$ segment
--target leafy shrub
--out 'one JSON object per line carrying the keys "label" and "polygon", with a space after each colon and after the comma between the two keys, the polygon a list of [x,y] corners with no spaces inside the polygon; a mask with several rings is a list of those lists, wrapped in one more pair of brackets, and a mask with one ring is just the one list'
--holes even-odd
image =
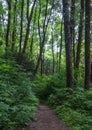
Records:
{"label": "leafy shrub", "polygon": [[72,89],[62,88],[56,89],[58,88],[54,89],[54,93],[51,94],[48,98],[48,104],[52,106],[56,106],[55,107],[63,104],[67,106],[69,105],[70,106],[69,102],[68,104],[70,94],[72,93]]}
{"label": "leafy shrub", "polygon": [[57,108],[56,106],[56,111],[59,117],[65,121],[65,123],[69,126],[71,126],[71,129],[69,130],[89,130],[87,129],[92,130],[89,128],[92,128],[92,117],[90,116],[85,115],[87,114],[81,113],[79,112],[71,109],[71,108],[63,106],[58,106]]}
{"label": "leafy shrub", "polygon": [[37,95],[41,100],[45,100],[46,101],[50,94],[54,93],[56,88],[60,88],[64,86],[62,85],[66,85],[65,84],[64,80],[65,82],[65,78],[59,74],[55,74],[53,75],[48,75],[50,76],[42,75],[44,76],[37,75],[35,80],[34,83],[35,85],[33,87],[34,90]]}
{"label": "leafy shrub", "polygon": [[36,78],[36,80],[34,82],[35,86],[34,84],[33,88],[36,94],[41,100],[45,100],[48,96],[48,94],[49,96],[52,90],[52,87],[50,86],[48,86],[48,84],[50,77],[44,76],[40,77],[42,76],[37,75]]}
{"label": "leafy shrub", "polygon": [[85,90],[81,88],[76,88],[72,90],[73,89],[64,88],[60,87],[62,88],[54,89],[54,93],[50,94],[48,98],[48,103],[51,107],[55,109],[57,114],[66,124],[67,125],[72,128],[69,130],[91,130],[92,128],[92,90],[87,91],[83,91]]}
{"label": "leafy shrub", "polygon": [[32,84],[34,84],[30,80],[26,73],[25,73],[21,71],[21,67],[18,65],[17,65],[15,61],[11,61],[8,59],[9,60],[0,59],[0,73],[1,71],[0,80],[0,130],[16,130],[21,129],[22,126],[26,124],[25,123],[33,119],[35,115],[35,112],[37,108],[39,102],[37,98],[35,96],[32,90]]}

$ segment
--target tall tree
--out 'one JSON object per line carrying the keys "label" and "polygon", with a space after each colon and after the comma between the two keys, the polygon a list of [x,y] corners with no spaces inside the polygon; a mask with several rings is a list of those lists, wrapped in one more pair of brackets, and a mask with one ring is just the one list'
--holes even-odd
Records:
{"label": "tall tree", "polygon": [[83,26],[84,10],[84,1],[86,0],[81,0],[80,6],[81,4],[80,15],[80,20],[79,25],[78,38],[78,42],[76,55],[76,59],[75,68],[79,68],[80,59],[81,47],[82,38]]}
{"label": "tall tree", "polygon": [[71,14],[70,18],[71,24],[71,40],[73,48],[73,58],[74,68],[75,66],[75,0],[71,0]]}
{"label": "tall tree", "polygon": [[52,23],[52,30],[51,34],[52,38],[52,54],[53,62],[52,73],[54,73],[55,69],[55,60],[54,56],[55,58],[54,53],[54,31],[53,20]]}
{"label": "tall tree", "polygon": [[25,53],[27,45],[29,34],[30,29],[30,25],[32,18],[33,13],[36,2],[36,0],[34,0],[30,14],[28,20],[28,22],[26,30],[26,34],[24,42],[23,51],[23,53]]}
{"label": "tall tree", "polygon": [[11,18],[11,0],[7,0],[8,8],[8,20],[7,25],[6,38],[6,50],[8,48],[9,42],[9,38],[10,30]]}
{"label": "tall tree", "polygon": [[85,89],[89,89],[90,85],[90,69],[91,71],[90,64],[90,0],[85,0]]}
{"label": "tall tree", "polygon": [[22,0],[21,3],[21,15],[20,28],[20,42],[19,49],[19,53],[21,53],[21,48],[22,44],[21,46],[22,42],[22,38],[23,28],[23,18],[24,6],[24,0]]}
{"label": "tall tree", "polygon": [[35,8],[36,0],[34,0],[33,3],[30,14],[28,18],[27,28],[26,29],[26,33],[25,37],[24,42],[22,53],[21,60],[20,61],[22,65],[24,58],[27,46],[28,42],[29,35],[30,29],[30,24],[32,19],[34,8]]}
{"label": "tall tree", "polygon": [[14,15],[13,20],[13,26],[12,39],[12,48],[11,46],[12,53],[14,50],[15,43],[16,37],[16,12],[17,0],[15,0],[14,5],[13,11]]}
{"label": "tall tree", "polygon": [[[50,19],[52,11],[54,5],[54,1],[52,1],[52,5],[49,13],[48,12],[48,7],[49,3],[48,2],[50,1],[47,0],[46,2],[45,9],[45,13],[43,22],[43,26],[42,30],[43,34],[41,38],[41,31],[39,27],[38,28],[39,35],[40,37],[40,47],[39,54],[36,66],[34,72],[34,76],[37,72],[39,67],[42,57],[43,50],[44,48],[46,35],[47,29]],[[39,13],[41,13],[41,9],[40,7]],[[40,15],[37,17],[40,18]],[[39,20],[38,19],[38,24],[39,24]],[[39,26],[40,26],[41,25],[39,25]]]}
{"label": "tall tree", "polygon": [[63,22],[61,20],[61,26],[60,33],[61,37],[60,44],[59,57],[59,73],[61,70],[61,58],[62,48],[63,36],[63,31],[62,33],[63,29],[62,30],[63,23],[62,25]]}
{"label": "tall tree", "polygon": [[26,14],[27,20],[28,22],[29,14],[29,0],[27,0],[27,13]]}
{"label": "tall tree", "polygon": [[36,7],[34,14],[33,24],[32,31],[31,39],[30,48],[30,52],[32,58],[33,49],[34,37],[35,26],[37,15],[37,9]]}
{"label": "tall tree", "polygon": [[64,24],[65,38],[65,42],[66,56],[66,73],[67,81],[66,86],[70,88],[71,86],[72,88],[72,48],[71,33],[71,29],[69,15],[69,5],[68,0],[63,0],[63,10]]}

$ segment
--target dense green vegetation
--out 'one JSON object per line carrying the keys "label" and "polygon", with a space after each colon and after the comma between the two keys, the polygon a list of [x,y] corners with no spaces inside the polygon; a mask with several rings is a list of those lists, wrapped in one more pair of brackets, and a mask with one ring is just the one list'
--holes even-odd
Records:
{"label": "dense green vegetation", "polygon": [[90,26],[92,23],[92,0],[61,0],[63,1],[57,0],[0,0],[0,130],[20,130],[25,127],[27,123],[34,119],[39,103],[45,103],[55,110],[59,118],[64,121],[66,125],[70,127],[70,130],[92,130],[92,59],[92,45],[90,44],[92,41],[92,27]]}
{"label": "dense green vegetation", "polygon": [[70,130],[91,130],[92,128],[92,93],[92,89],[91,89],[87,91],[86,92],[81,85],[82,79],[83,80],[81,76],[81,81],[78,83],[79,87],[71,89],[65,87],[65,77],[64,72],[62,76],[62,74],[58,74],[51,76],[42,76],[44,77],[37,76],[36,82],[35,80],[34,83],[34,90],[37,94],[41,101],[47,104],[56,111],[57,114],[60,119],[64,121],[66,125],[70,127]]}
{"label": "dense green vegetation", "polygon": [[32,90],[32,83],[29,78],[27,73],[23,72],[23,69],[12,59],[9,60],[9,59],[0,58],[0,130],[17,130],[26,125],[29,121],[34,119],[35,113],[39,102],[37,98],[35,96]]}

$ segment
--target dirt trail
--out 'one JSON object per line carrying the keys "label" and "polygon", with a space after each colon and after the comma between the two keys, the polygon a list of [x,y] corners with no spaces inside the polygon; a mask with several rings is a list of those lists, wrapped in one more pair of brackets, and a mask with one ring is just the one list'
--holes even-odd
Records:
{"label": "dirt trail", "polygon": [[55,114],[55,112],[46,106],[44,105],[40,105],[38,109],[35,121],[29,124],[29,126],[25,129],[28,130],[69,130],[57,117]]}

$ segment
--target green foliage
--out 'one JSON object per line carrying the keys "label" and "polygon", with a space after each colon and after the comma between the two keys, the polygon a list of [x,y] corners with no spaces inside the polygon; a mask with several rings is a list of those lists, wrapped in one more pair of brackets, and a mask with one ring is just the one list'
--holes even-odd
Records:
{"label": "green foliage", "polygon": [[80,69],[76,69],[72,70],[74,71],[74,82],[73,80],[75,87],[78,86],[85,87],[83,86],[84,84],[84,78],[83,80],[84,76],[84,65],[80,63]]}
{"label": "green foliage", "polygon": [[5,14],[5,10],[3,9],[2,2],[0,2],[0,14]]}
{"label": "green foliage", "polygon": [[[49,104],[54,107],[58,105],[60,105],[64,103],[65,103],[65,99],[67,101],[70,94],[67,88],[64,88],[60,89],[55,89],[55,92],[51,94],[48,98],[48,104]],[[67,105],[68,105],[68,104],[67,103]]]}
{"label": "green foliage", "polygon": [[49,96],[48,100],[48,104],[55,109],[57,114],[67,125],[71,127],[71,129],[69,130],[91,130],[92,126],[92,113],[91,115],[92,111],[92,90],[86,91],[85,91],[81,88],[77,88],[73,90],[72,89],[62,88],[58,88],[60,89],[56,89],[56,91]]}
{"label": "green foliage", "polygon": [[8,59],[9,60],[0,59],[0,73],[1,71],[0,78],[0,129],[3,130],[17,130],[26,123],[34,118],[36,109],[37,109],[38,104],[38,100],[35,96],[32,90],[32,83],[29,78],[27,74],[23,72],[22,71],[20,66],[16,64],[16,63],[13,59],[12,61]]}
{"label": "green foliage", "polygon": [[50,94],[50,89],[52,89],[47,86],[49,79],[50,78],[46,76],[42,76],[42,78],[39,74],[38,76],[37,74],[36,79],[34,82],[35,86],[34,84],[33,88],[38,97],[42,100],[46,99],[49,94]]}
{"label": "green foliage", "polygon": [[62,106],[58,106],[56,109],[56,111],[59,117],[64,120],[67,125],[72,127],[71,128],[70,130],[91,130],[92,122],[92,117],[90,116],[85,115],[87,114],[81,113],[78,111],[76,111],[68,107]]}
{"label": "green foliage", "polygon": [[[42,100],[44,100],[44,102],[48,103],[49,106],[55,109],[56,112],[60,119],[62,119],[66,124],[67,125],[72,129],[69,130],[91,130],[92,124],[92,90],[86,91],[81,87],[73,88],[73,89],[64,87],[66,86],[65,82],[66,78],[65,77],[65,73],[61,74],[55,74],[52,76],[48,76],[42,75],[44,76],[37,75],[33,85],[32,86],[37,96]],[[82,77],[78,84],[79,84],[80,87],[80,82],[82,81]]]}
{"label": "green foliage", "polygon": [[48,75],[50,76],[42,75],[44,76],[37,75],[35,81],[34,82],[35,86],[34,84],[33,88],[38,97],[42,100],[46,100],[49,96],[50,94],[55,93],[53,92],[57,89],[55,88],[60,88],[62,85],[62,87],[65,86],[65,79],[62,75],[58,74],[53,74],[55,75]]}

